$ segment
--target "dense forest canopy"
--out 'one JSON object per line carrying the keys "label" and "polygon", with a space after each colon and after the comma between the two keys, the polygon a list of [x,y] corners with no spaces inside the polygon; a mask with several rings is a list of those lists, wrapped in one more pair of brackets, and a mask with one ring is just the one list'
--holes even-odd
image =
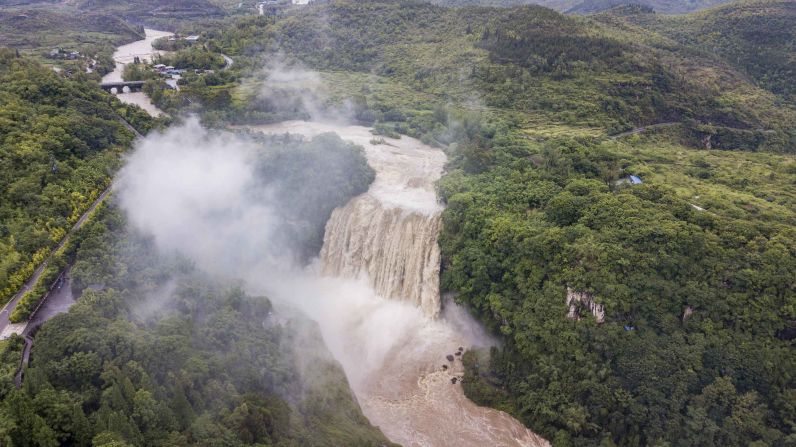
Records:
{"label": "dense forest canopy", "polygon": [[725,0],[595,0],[433,0],[432,3],[453,7],[472,6],[483,6],[510,7],[531,4],[539,5],[569,14],[588,14],[607,10],[620,5],[631,4],[638,4],[664,14],[682,14],[707,8],[728,2]]}
{"label": "dense forest canopy", "polygon": [[144,112],[130,109],[103,93],[92,81],[74,79],[69,80],[27,59],[18,57],[14,51],[0,49],[0,95],[3,105],[0,109],[0,246],[0,287],[3,302],[19,288],[54,245],[58,243],[89,205],[110,182],[113,172],[120,164],[119,156],[132,141],[133,135],[118,121],[118,115],[128,116],[131,121],[147,122],[138,115]]}
{"label": "dense forest canopy", "polygon": [[680,43],[697,48],[706,53],[714,53],[755,79],[761,86],[786,99],[792,105],[796,99],[796,87],[793,80],[796,75],[796,4],[791,1],[764,1],[754,0],[732,3],[722,7],[682,17],[668,17],[637,10],[628,14],[626,9],[616,11],[624,20],[669,37]]}
{"label": "dense forest canopy", "polygon": [[[206,30],[204,35],[226,54],[232,55],[253,70],[267,65],[277,56],[319,71],[329,85],[328,102],[354,97],[357,106],[368,110],[355,113],[362,123],[397,121],[411,135],[420,136],[434,130],[431,122],[422,123],[418,112],[444,105],[504,111],[529,128],[553,123],[582,128],[598,128],[610,135],[639,126],[662,123],[678,123],[693,146],[709,141],[711,148],[792,151],[796,140],[791,123],[796,119],[794,105],[751,83],[747,76],[719,57],[702,57],[691,48],[633,26],[565,16],[545,8],[531,6],[508,9],[472,8],[448,9],[417,2],[336,2],[295,10],[279,20],[257,17],[235,19],[233,27],[225,27],[221,21],[211,30],[196,26],[188,27],[190,31]],[[213,109],[225,120],[275,119],[269,103],[256,96],[263,86],[257,80],[243,78],[243,88],[213,84],[213,89],[186,90],[184,97]],[[171,91],[159,96],[164,107],[181,108],[188,102]]]}
{"label": "dense forest canopy", "polygon": [[[267,298],[249,296],[237,287],[214,282],[192,268],[188,261],[158,255],[150,239],[128,230],[121,213],[113,208],[105,208],[97,220],[81,231],[74,272],[81,300],[66,314],[54,318],[37,333],[35,348],[22,390],[13,389],[10,375],[3,375],[0,438],[5,446],[174,446],[203,445],[332,446],[339,445],[368,446],[387,445],[387,441],[361,414],[338,364],[320,349],[303,348],[299,353],[298,346],[322,346],[319,333],[305,317],[277,315]],[[22,338],[5,341],[1,357],[6,361],[18,361]],[[95,285],[82,291],[86,283]],[[299,365],[312,365],[303,371]]]}
{"label": "dense forest canopy", "polygon": [[[676,176],[644,176],[649,185],[621,186],[611,179],[616,168],[638,173],[637,157],[621,146],[601,145],[588,139],[559,139],[529,146],[510,140],[496,141],[490,152],[499,161],[474,176],[455,169],[441,182],[447,202],[442,247],[445,257],[443,283],[507,340],[502,350],[492,352],[491,364],[472,358],[465,388],[476,401],[510,411],[558,445],[745,445],[756,441],[771,445],[787,445],[792,421],[793,382],[788,372],[796,366],[792,335],[796,256],[793,204],[778,209],[776,218],[759,218],[753,209],[739,214],[706,211],[681,198],[666,182]],[[766,169],[780,170],[790,184],[795,178],[793,160],[772,160]],[[658,148],[658,159],[647,164],[654,170],[673,154]],[[592,302],[599,303],[606,316],[592,315]],[[714,172],[720,167],[704,162],[704,169]],[[581,321],[566,318],[573,310]],[[567,303],[572,296],[583,302]],[[712,202],[722,208],[724,199]]]}
{"label": "dense forest canopy", "polygon": [[[80,301],[66,314],[53,318],[37,334],[22,390],[15,390],[12,380],[24,345],[21,337],[14,337],[0,344],[3,376],[0,380],[0,438],[4,445],[148,446],[167,445],[382,446],[390,443],[364,418],[336,361],[326,351],[316,326],[298,314],[276,312],[267,298],[249,296],[234,284],[210,279],[184,258],[159,254],[151,238],[130,230],[120,210],[107,206],[72,237],[67,263],[72,266],[72,287]],[[332,210],[366,189],[374,177],[360,148],[327,133],[308,141],[287,135],[272,137],[244,134],[258,149],[255,170],[259,179],[252,197],[278,196],[285,225],[277,230],[279,237],[294,244],[283,248],[304,257],[317,256],[324,225]]]}

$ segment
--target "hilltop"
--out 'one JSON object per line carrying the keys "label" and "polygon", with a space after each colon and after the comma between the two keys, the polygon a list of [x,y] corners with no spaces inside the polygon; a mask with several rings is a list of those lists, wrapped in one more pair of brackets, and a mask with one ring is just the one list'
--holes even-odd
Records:
{"label": "hilltop", "polygon": [[589,14],[604,11],[621,5],[635,4],[650,8],[657,12],[665,14],[683,14],[701,10],[725,3],[729,0],[435,0],[431,2],[441,5],[457,7],[468,6],[480,6],[511,7],[525,5],[537,5],[547,7],[563,13],[572,14]]}
{"label": "hilltop", "polygon": [[[383,112],[399,104],[402,112],[431,108],[440,102],[470,110],[509,112],[523,126],[558,124],[611,134],[654,123],[678,123],[682,130],[681,138],[696,146],[705,141],[715,148],[784,151],[793,151],[796,138],[792,124],[796,118],[796,111],[790,106],[783,107],[776,95],[754,84],[747,75],[718,56],[707,55],[614,17],[614,22],[562,15],[537,5],[503,9],[474,7],[450,9],[419,2],[337,2],[293,10],[272,25],[258,17],[237,19],[234,26],[221,32],[209,31],[204,34],[228,54],[240,55],[241,60],[255,66],[267,65],[271,54],[282,54],[333,79],[332,97],[362,95],[371,110]],[[234,102],[223,113],[240,117],[266,105],[247,96],[246,90],[236,90]],[[426,131],[418,124],[417,136]]]}
{"label": "hilltop", "polygon": [[708,54],[715,54],[725,62],[753,79],[758,85],[773,92],[793,105],[796,101],[796,85],[793,81],[796,77],[796,2],[777,0],[757,0],[737,2],[682,17],[670,17],[626,8],[608,12],[606,16],[620,17],[632,25],[657,33],[681,44]]}

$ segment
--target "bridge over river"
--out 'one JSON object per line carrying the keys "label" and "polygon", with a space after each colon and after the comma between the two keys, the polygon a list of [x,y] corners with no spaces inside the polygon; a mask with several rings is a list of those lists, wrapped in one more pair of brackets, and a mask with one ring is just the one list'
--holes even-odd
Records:
{"label": "bridge over river", "polygon": [[106,82],[101,82],[100,87],[104,90],[114,94],[123,93],[127,93],[139,91],[142,91],[145,81],[110,81]]}

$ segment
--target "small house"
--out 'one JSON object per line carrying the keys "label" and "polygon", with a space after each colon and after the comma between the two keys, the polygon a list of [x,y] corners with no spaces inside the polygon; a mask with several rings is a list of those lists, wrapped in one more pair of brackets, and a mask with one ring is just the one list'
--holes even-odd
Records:
{"label": "small house", "polygon": [[639,177],[635,175],[629,175],[627,176],[622,178],[615,181],[614,185],[618,186],[627,184],[630,185],[638,185],[643,183],[643,182],[640,177]]}
{"label": "small house", "polygon": [[200,36],[196,35],[192,35],[190,36],[186,36],[184,40],[191,43],[197,42],[200,38]]}

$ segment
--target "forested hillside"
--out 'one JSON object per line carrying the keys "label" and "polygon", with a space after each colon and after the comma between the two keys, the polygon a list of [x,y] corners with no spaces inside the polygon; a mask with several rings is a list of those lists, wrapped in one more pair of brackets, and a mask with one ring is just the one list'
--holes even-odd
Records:
{"label": "forested hillside", "polygon": [[4,445],[27,446],[73,445],[94,447],[220,445],[339,446],[375,446],[388,444],[379,431],[368,424],[352,395],[339,365],[324,351],[318,330],[302,316],[276,314],[267,298],[249,296],[236,287],[215,282],[191,267],[188,261],[158,255],[151,240],[129,231],[118,209],[106,208],[96,221],[81,231],[74,272],[76,292],[83,294],[69,312],[50,320],[37,334],[23,389],[13,389],[10,376],[21,349],[21,338],[13,338],[4,343],[1,358],[11,370],[2,379],[0,414],[0,438]]}
{"label": "forested hillside", "polygon": [[[72,264],[72,288],[79,301],[68,312],[49,321],[37,332],[22,390],[13,389],[12,378],[21,356],[22,339],[16,336],[2,343],[0,391],[0,440],[4,445],[147,446],[220,445],[339,446],[380,446],[390,444],[364,417],[337,362],[326,351],[316,326],[299,314],[277,313],[267,298],[246,295],[237,285],[210,278],[181,256],[160,254],[151,239],[130,229],[120,210],[107,207],[73,237],[68,263]],[[272,249],[274,256],[286,256],[280,249],[316,256],[325,223],[333,209],[366,189],[374,177],[360,149],[332,135],[322,135],[310,141],[286,137],[243,136],[258,146],[256,191],[246,191],[279,213],[286,225],[276,229]],[[272,195],[284,202],[273,203]]]}
{"label": "forested hillside", "polygon": [[76,6],[83,11],[101,11],[105,13],[122,14],[126,20],[132,23],[167,24],[173,24],[193,19],[202,18],[221,17],[225,15],[223,10],[211,2],[206,0],[135,0],[131,1],[125,0],[83,0],[76,2]]}
{"label": "forested hillside", "polygon": [[[441,182],[447,202],[442,247],[445,258],[443,282],[506,340],[502,350],[493,350],[491,362],[471,355],[464,390],[477,402],[509,411],[557,445],[678,445],[787,445],[792,434],[794,384],[788,372],[796,366],[793,347],[796,247],[793,182],[796,178],[794,158],[769,158],[698,151],[686,152],[661,138],[634,144],[599,143],[591,139],[561,137],[530,145],[511,139],[495,140],[489,155],[495,164],[479,173],[467,173],[467,158]],[[612,180],[618,172],[642,174],[644,185],[618,185]],[[765,188],[790,197],[778,206],[754,198]]]}
{"label": "forested hillside", "polygon": [[572,14],[586,14],[599,12],[618,6],[630,4],[641,5],[663,14],[683,14],[707,8],[727,2],[729,0],[637,0],[633,1],[625,0],[433,0],[432,3],[451,7],[474,6],[484,6],[509,7],[532,4],[547,7],[563,13]]}
{"label": "forested hillside", "polygon": [[635,11],[631,14],[619,13],[629,22],[669,37],[678,42],[698,49],[707,54],[715,54],[750,76],[761,86],[773,92],[789,102],[792,107],[796,102],[796,51],[796,3],[790,1],[768,0],[746,0],[699,13],[681,17],[669,17]]}
{"label": "forested hillside", "polygon": [[122,105],[89,81],[64,78],[53,71],[27,59],[18,57],[13,50],[0,49],[0,97],[3,105],[0,109],[0,238],[0,299],[4,302],[16,291],[98,195],[110,182],[111,176],[120,163],[120,155],[129,146],[133,136],[118,120],[117,114],[126,117],[145,131],[151,122],[142,112]]}
{"label": "forested hillside", "polygon": [[[790,105],[782,106],[773,94],[752,84],[746,76],[718,58],[705,58],[665,38],[627,25],[612,26],[588,19],[568,17],[540,7],[505,9],[470,8],[448,9],[421,3],[378,3],[340,2],[296,10],[283,19],[257,18],[237,19],[233,28],[206,34],[225,53],[239,56],[243,63],[268,67],[269,54],[282,54],[287,65],[296,60],[321,73],[328,87],[324,101],[331,103],[354,96],[354,115],[364,123],[408,120],[412,133],[421,136],[434,130],[430,113],[423,124],[410,118],[439,104],[509,112],[516,123],[529,129],[554,124],[611,134],[652,123],[680,123],[684,135],[694,146],[707,143],[713,148],[793,151],[796,134],[793,128],[796,112]],[[263,86],[247,80],[241,89],[234,88],[225,102],[212,97],[204,102],[231,120],[258,120],[274,115],[274,103],[255,96]],[[219,93],[220,85],[210,91]]]}

